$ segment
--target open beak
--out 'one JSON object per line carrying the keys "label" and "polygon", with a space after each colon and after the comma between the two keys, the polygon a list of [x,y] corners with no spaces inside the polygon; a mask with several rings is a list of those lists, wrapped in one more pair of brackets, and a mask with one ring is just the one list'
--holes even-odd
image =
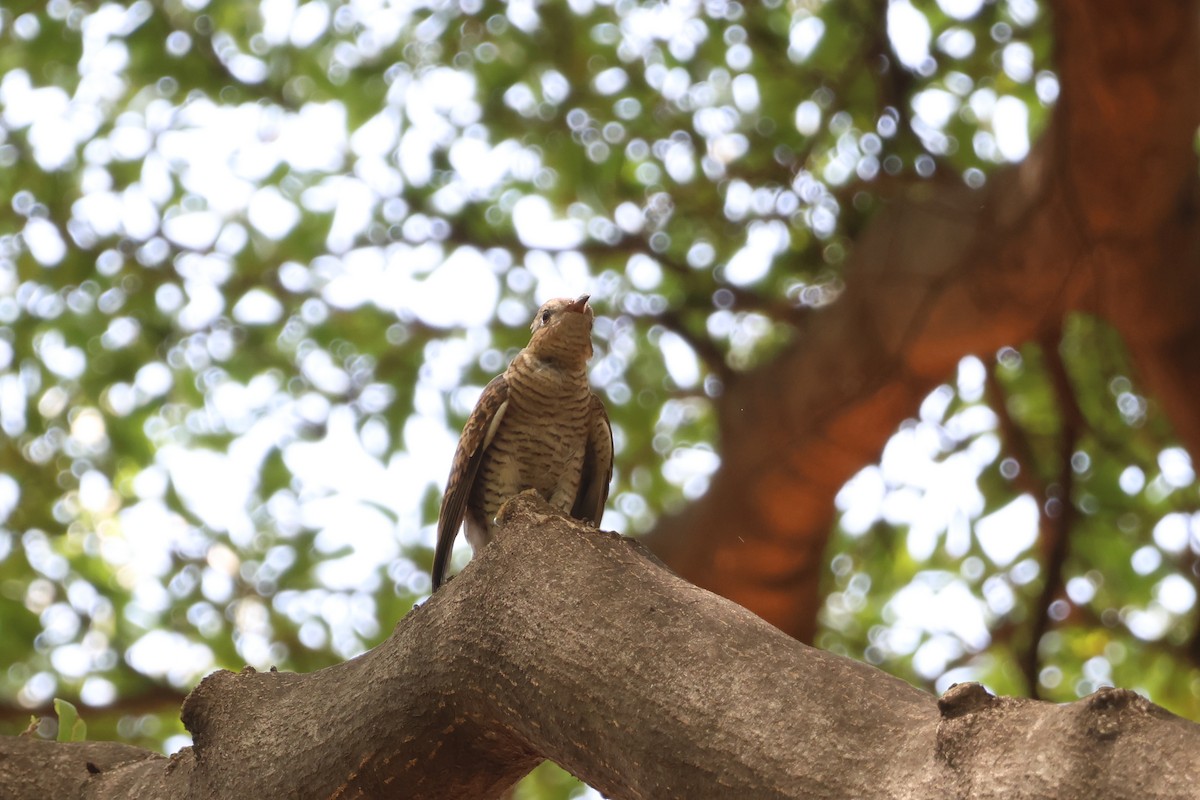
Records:
{"label": "open beak", "polygon": [[565,309],[571,311],[579,313],[584,313],[587,308],[587,302],[589,299],[590,295],[584,294],[571,303],[566,306]]}

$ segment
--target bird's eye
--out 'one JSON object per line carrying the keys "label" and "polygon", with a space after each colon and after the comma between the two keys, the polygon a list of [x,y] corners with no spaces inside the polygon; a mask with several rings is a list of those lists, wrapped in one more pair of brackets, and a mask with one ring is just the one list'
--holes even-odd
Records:
{"label": "bird's eye", "polygon": [[547,324],[552,315],[552,313],[549,309],[543,312],[541,319],[543,324]]}

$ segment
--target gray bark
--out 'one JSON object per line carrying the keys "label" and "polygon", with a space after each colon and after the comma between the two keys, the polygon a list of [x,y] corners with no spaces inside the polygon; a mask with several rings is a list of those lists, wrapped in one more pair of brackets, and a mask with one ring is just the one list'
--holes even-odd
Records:
{"label": "gray bark", "polygon": [[509,503],[497,539],[453,581],[400,622],[387,642],[353,660],[311,674],[218,671],[201,682],[184,703],[183,718],[195,744],[168,758],[110,742],[60,744],[27,738],[0,737],[0,787],[5,798],[281,798],[286,797],[493,798],[544,758],[550,758],[613,798],[834,798],[1195,797],[1200,780],[1200,728],[1125,690],[1104,690],[1067,706],[991,696],[978,684],[960,685],[938,699],[870,666],[805,646],[737,605],[679,579],[630,540],[555,515],[542,502],[523,496]]}

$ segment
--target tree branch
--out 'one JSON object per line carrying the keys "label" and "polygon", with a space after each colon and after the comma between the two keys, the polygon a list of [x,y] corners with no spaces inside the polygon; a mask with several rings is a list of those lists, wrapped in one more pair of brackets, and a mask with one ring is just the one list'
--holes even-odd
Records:
{"label": "tree branch", "polygon": [[992,697],[975,683],[955,688],[940,701],[870,666],[804,646],[735,604],[685,582],[664,569],[636,543],[557,516],[540,501],[523,495],[504,507],[499,537],[443,590],[400,622],[388,642],[352,661],[307,675],[221,671],[208,676],[186,700],[182,716],[195,742],[169,759],[115,743],[58,744],[22,737],[0,739],[0,782],[13,798],[126,798],[354,797],[493,798],[543,758],[551,758],[609,796],[625,798],[875,798],[962,797],[1189,796],[1200,777],[1200,728],[1127,691],[1107,690],[1068,706]]}

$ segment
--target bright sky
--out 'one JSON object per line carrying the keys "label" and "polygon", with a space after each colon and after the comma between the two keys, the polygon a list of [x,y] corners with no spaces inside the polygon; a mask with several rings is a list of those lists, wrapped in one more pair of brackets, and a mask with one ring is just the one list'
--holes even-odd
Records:
{"label": "bright sky", "polygon": [[[136,2],[129,10],[108,4],[87,18],[82,82],[75,99],[56,88],[40,88],[19,68],[0,80],[0,107],[8,127],[29,127],[35,158],[47,170],[61,166],[83,144],[85,194],[73,212],[101,237],[120,232],[146,243],[141,257],[156,258],[159,210],[172,196],[167,163],[184,164],[184,188],[201,201],[163,221],[160,235],[195,254],[178,261],[185,291],[159,293],[159,307],[178,311],[182,325],[199,331],[224,312],[245,326],[275,324],[283,312],[278,301],[260,289],[226,301],[220,289],[249,234],[237,216],[268,237],[284,236],[299,222],[301,206],[334,214],[326,251],[309,265],[282,265],[281,281],[294,289],[315,288],[330,307],[353,308],[367,304],[465,336],[436,343],[415,391],[415,413],[400,431],[369,428],[360,440],[352,413],[313,394],[280,403],[279,377],[223,386],[212,395],[209,411],[243,433],[227,454],[164,443],[156,464],[134,482],[140,502],[124,508],[104,550],[138,600],[129,613],[151,619],[170,603],[168,552],[201,548],[209,566],[198,579],[211,604],[229,599],[240,562],[232,549],[198,540],[164,503],[168,475],[209,527],[241,544],[254,534],[247,508],[260,461],[299,419],[327,421],[328,435],[320,442],[290,444],[284,458],[304,489],[295,505],[271,509],[277,518],[320,528],[319,550],[347,552],[320,567],[328,591],[280,592],[273,603],[301,626],[301,640],[316,647],[331,642],[342,656],[352,657],[381,625],[369,600],[380,564],[393,564],[390,578],[420,592],[429,589],[428,577],[396,562],[402,544],[434,541],[433,525],[420,526],[420,503],[429,486],[443,484],[459,433],[448,427],[440,397],[450,392],[459,411],[470,409],[481,387],[461,387],[462,373],[490,345],[482,328],[496,312],[507,324],[523,324],[531,310],[501,301],[496,255],[470,247],[448,248],[438,242],[437,222],[409,212],[397,198],[401,186],[428,182],[434,145],[453,141],[449,159],[458,177],[437,193],[435,204],[447,213],[512,176],[536,182],[541,166],[537,153],[512,141],[490,142],[484,129],[467,127],[481,117],[471,74],[447,68],[399,77],[391,87],[393,104],[352,132],[340,102],[311,104],[294,114],[256,104],[221,106],[201,98],[180,108],[158,98],[100,139],[91,103],[116,97],[127,54],[115,33],[136,25],[149,7]],[[837,497],[848,531],[864,531],[878,518],[909,528],[908,549],[919,559],[939,545],[965,553],[972,528],[992,562],[1010,565],[1034,542],[1036,503],[1026,496],[985,517],[975,478],[1000,452],[992,412],[974,406],[941,423],[951,392],[943,386],[889,443],[880,463],[858,474]],[[911,649],[929,633],[916,658],[918,671],[933,676],[962,648],[987,645],[987,619],[1013,602],[1012,593],[997,584],[978,603],[960,577],[937,574],[915,583],[892,601],[894,650]],[[526,245],[559,253],[536,256],[508,271],[506,280],[528,282],[539,300],[589,291],[604,300],[583,259],[569,249],[583,241],[590,220],[573,212],[562,218],[539,196],[524,196],[511,206],[517,234]],[[985,157],[1017,162],[1028,152],[1028,113],[1022,100],[969,86],[962,92],[928,89],[912,101],[920,134],[935,146],[943,128],[966,105],[985,125],[972,144]],[[962,28],[933,42],[928,21],[907,0],[888,5],[888,30],[899,62],[918,72],[929,69],[938,50],[960,57],[973,51],[975,39]],[[135,668],[186,688],[214,666],[212,652],[176,633],[148,632],[127,654]],[[331,24],[324,3],[262,0],[266,39],[304,46]],[[622,31],[631,43],[666,38],[683,51],[694,45],[689,4],[671,3],[630,13]],[[762,277],[789,238],[781,224],[756,226],[726,269],[729,280],[746,285]],[[666,476],[692,497],[703,492],[720,459],[700,447],[677,449],[665,463]],[[274,661],[265,610],[243,602],[238,610],[239,650],[247,663],[266,668]],[[114,387],[110,403],[125,411],[170,389],[171,371],[148,364],[133,385]],[[352,248],[378,202],[419,243]],[[1058,94],[1053,75],[1032,75],[1030,48],[1016,41],[1003,48],[1003,68],[1015,82],[1033,82],[1045,103]],[[660,341],[672,379],[682,387],[695,386],[701,378],[699,360],[680,337],[665,333]],[[99,666],[108,646],[88,641],[56,648],[53,666],[66,676],[84,676]],[[34,259],[49,267],[61,261],[67,248],[54,226],[32,217],[22,233]],[[280,166],[339,173],[293,198],[257,182]],[[79,375],[84,355],[50,335],[39,349],[49,369],[63,376]],[[300,363],[312,384],[335,392],[349,377],[321,351]],[[719,116],[696,117],[717,152],[735,158],[746,145]],[[801,64],[825,33],[819,18],[796,19],[788,55]],[[397,36],[404,16],[365,0],[355,3],[382,42]],[[1154,532],[1159,547],[1179,550],[1200,522],[1172,514]],[[97,472],[85,474],[79,500],[86,508],[100,511],[115,501],[108,480]],[[101,167],[113,160],[142,162],[142,180],[130,189],[115,190]],[[970,357],[961,363],[955,387],[966,399],[981,394],[985,367]],[[71,434],[84,444],[104,439],[104,418],[94,411],[76,416]],[[1196,598],[1183,579],[1159,588],[1160,607],[1186,610]],[[55,695],[54,676],[42,673],[28,682],[20,700],[33,706]],[[56,615],[48,604],[42,618],[51,639],[71,640],[74,615]],[[656,262],[630,263],[629,278],[639,289],[653,289],[662,277]],[[66,568],[36,537],[24,546],[46,576]],[[793,124],[808,133],[827,123],[816,103],[800,102]],[[850,180],[862,152],[855,148],[823,176],[834,183]],[[110,702],[116,688],[94,675],[83,686],[84,701]],[[944,13],[960,20],[974,15],[983,0],[939,0]],[[734,219],[753,199],[749,188],[732,182],[726,208]],[[695,158],[682,149],[664,163],[676,180],[687,180]],[[1193,479],[1191,463],[1181,451],[1164,457],[1181,486]],[[758,105],[757,87],[752,79],[734,85],[734,98],[742,109]],[[117,316],[107,335],[117,342],[137,334],[136,321]],[[537,24],[528,4],[512,3],[507,12],[514,26]],[[686,72],[659,74],[663,94],[687,89]],[[1150,636],[1167,618],[1151,610],[1132,626]],[[0,380],[0,409],[12,416],[18,388]],[[944,437],[962,440],[979,435],[968,449],[943,458]],[[624,72],[598,75],[597,90],[619,92]],[[604,527],[630,531],[633,521],[610,507]],[[232,68],[252,79],[262,63],[246,54]],[[18,489],[0,475],[0,518]],[[202,602],[190,615],[202,630],[216,606]],[[616,224],[635,230],[641,214],[617,211]],[[519,110],[529,99],[515,86],[505,100]],[[1038,14],[1035,2],[1012,2],[1014,13]],[[549,73],[542,91],[567,91],[553,76]],[[405,446],[380,462],[395,435]],[[751,59],[750,50],[733,46],[730,59]],[[382,404],[393,390],[383,385],[371,388]],[[284,547],[271,555],[282,570],[289,557]],[[712,255],[697,251],[688,257],[702,267]],[[192,45],[185,37],[169,44],[183,51]]]}

